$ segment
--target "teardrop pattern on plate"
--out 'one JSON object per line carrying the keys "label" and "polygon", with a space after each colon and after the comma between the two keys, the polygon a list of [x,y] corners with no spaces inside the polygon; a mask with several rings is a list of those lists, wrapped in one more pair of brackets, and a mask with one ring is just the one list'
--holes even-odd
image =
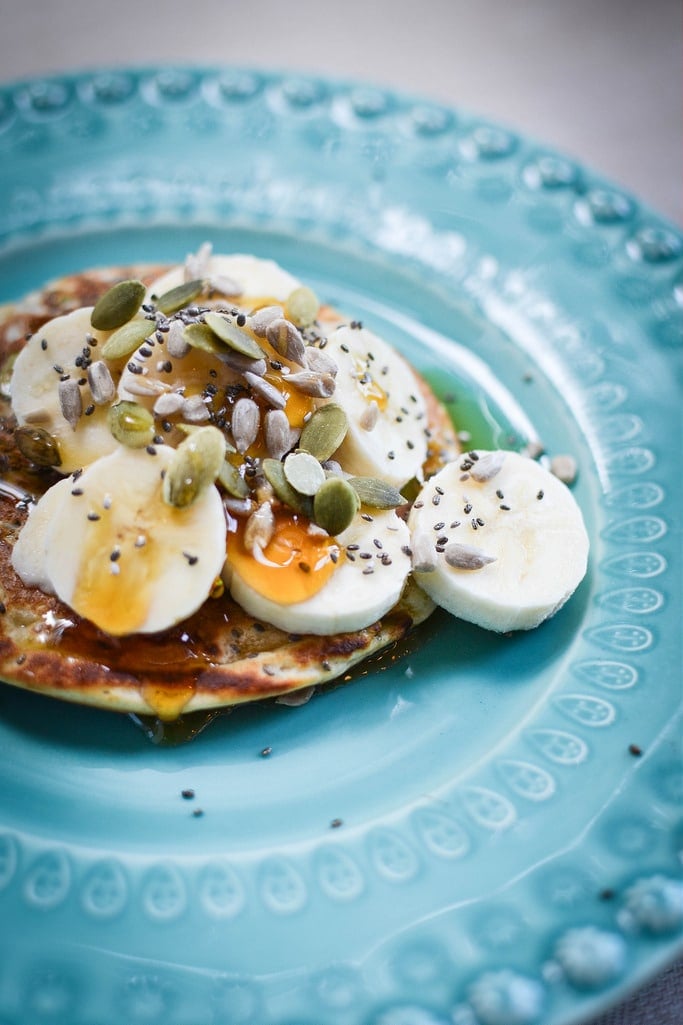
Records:
{"label": "teardrop pattern on plate", "polygon": [[637,516],[618,520],[608,526],[603,533],[603,538],[620,544],[641,543],[650,543],[663,537],[667,532],[668,528],[666,523],[663,519],[653,516]]}
{"label": "teardrop pattern on plate", "polygon": [[649,615],[662,608],[664,601],[663,595],[656,590],[646,587],[635,587],[633,588],[622,588],[602,594],[598,599],[597,603],[600,607],[605,608],[618,612],[640,615]]}
{"label": "teardrop pattern on plate", "polygon": [[200,873],[198,883],[198,895],[202,906],[212,918],[223,919],[233,918],[241,912],[245,904],[246,898],[244,886],[234,869],[226,861],[215,861],[207,864]]}
{"label": "teardrop pattern on plate", "polygon": [[463,793],[463,799],[466,810],[476,824],[488,830],[501,831],[510,827],[517,820],[517,812],[515,806],[505,797],[495,791],[482,787],[467,787]]}
{"label": "teardrop pattern on plate", "polygon": [[144,875],[141,894],[143,911],[152,919],[165,922],[177,919],[185,912],[187,905],[187,892],[183,878],[178,869],[172,864],[159,863],[149,868]]}
{"label": "teardrop pattern on plate", "polygon": [[106,859],[96,863],[89,869],[81,886],[80,893],[81,904],[86,914],[96,919],[111,919],[122,913],[128,902],[129,896],[129,887],[126,875],[120,863],[114,859]]}
{"label": "teardrop pattern on plate", "polygon": [[606,461],[608,473],[615,475],[639,475],[647,472],[655,466],[656,458],[652,450],[642,447],[633,446],[613,453],[608,456]]}
{"label": "teardrop pattern on plate", "polygon": [[653,635],[650,631],[642,627],[630,624],[611,624],[586,630],[583,635],[585,639],[601,648],[617,652],[634,653],[644,651],[650,648],[653,643]]}
{"label": "teardrop pattern on plate", "polygon": [[315,873],[321,889],[330,899],[339,902],[345,902],[353,900],[360,896],[365,888],[365,880],[363,874],[354,860],[347,852],[331,847],[326,847],[317,852],[315,858]]}
{"label": "teardrop pattern on plate", "polygon": [[414,877],[419,869],[419,863],[416,853],[398,833],[386,828],[376,828],[369,833],[368,840],[368,847],[370,859],[377,873],[385,879],[392,882],[405,882]]}
{"label": "teardrop pattern on plate", "polygon": [[552,797],[556,789],[556,784],[552,775],[545,770],[529,762],[510,759],[504,759],[497,762],[497,767],[505,783],[514,793],[528,800],[536,802],[542,802]]}
{"label": "teardrop pattern on plate", "polygon": [[431,853],[443,858],[460,858],[467,854],[471,846],[470,838],[461,825],[454,819],[442,812],[431,808],[420,808],[413,814],[412,821],[413,826],[424,847]]}
{"label": "teardrop pattern on plate", "polygon": [[70,860],[62,850],[48,850],[38,856],[29,870],[24,881],[23,891],[27,902],[36,908],[44,910],[51,910],[61,904],[66,898],[70,890],[72,873]]}
{"label": "teardrop pattern on plate", "polygon": [[557,708],[569,718],[587,727],[594,728],[604,728],[613,724],[616,718],[616,709],[612,704],[604,699],[583,694],[565,694],[557,697],[554,702]]}
{"label": "teardrop pattern on plate", "polygon": [[664,556],[656,552],[634,552],[621,554],[607,559],[602,563],[601,568],[604,572],[610,575],[629,578],[646,579],[655,577],[666,571],[668,564]]}
{"label": "teardrop pattern on plate", "polygon": [[588,683],[611,690],[624,690],[635,686],[639,679],[638,669],[624,662],[605,659],[594,659],[575,663],[572,667],[572,672],[581,679]]}
{"label": "teardrop pattern on plate", "polygon": [[589,750],[587,743],[581,738],[566,731],[555,729],[536,729],[530,731],[527,735],[529,739],[540,752],[549,760],[555,764],[563,766],[575,766],[584,762],[588,756]]}
{"label": "teardrop pattern on plate", "polygon": [[287,859],[274,857],[266,861],[262,867],[260,874],[260,895],[264,905],[267,909],[277,914],[283,915],[292,914],[298,911],[306,904],[308,897],[307,889],[301,874]]}

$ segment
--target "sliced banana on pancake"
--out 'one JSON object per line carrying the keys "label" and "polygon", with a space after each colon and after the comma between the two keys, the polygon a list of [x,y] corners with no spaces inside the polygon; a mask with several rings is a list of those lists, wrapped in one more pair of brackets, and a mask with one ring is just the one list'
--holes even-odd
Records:
{"label": "sliced banana on pancake", "polygon": [[292,292],[301,286],[300,281],[273,261],[245,254],[214,254],[203,248],[199,252],[188,257],[184,263],[173,268],[152,283],[147,292],[148,301],[155,302],[172,290],[177,289],[193,280],[206,282],[206,293],[210,292],[216,296],[231,299],[237,303],[244,298],[261,303],[268,299],[278,302],[284,302]]}
{"label": "sliced banana on pancake", "polygon": [[173,464],[174,450],[161,445],[139,450],[118,445],[115,451],[91,464],[78,478],[59,482],[60,496],[53,497],[54,488],[47,492],[31,519],[41,515],[40,504],[50,501],[50,521],[44,534],[44,574],[56,595],[78,613],[111,635],[159,632],[188,617],[206,600],[221,570],[225,555],[226,522],[221,496],[212,483],[187,507],[179,508],[166,503],[163,496],[163,476]]}
{"label": "sliced banana on pancake", "polygon": [[[107,408],[113,391],[110,387],[104,392],[95,385],[95,397],[91,385],[94,364],[99,363],[98,352],[111,333],[95,330],[91,324],[92,307],[85,307],[50,321],[30,338],[17,357],[11,380],[12,407],[19,424],[31,442],[30,432],[34,432],[34,461],[41,462],[41,439],[53,438],[59,457],[58,470],[68,474],[112,451],[117,445],[108,427]],[[118,364],[112,363],[105,367],[113,388],[119,375]]]}
{"label": "sliced banana on pancake", "polygon": [[421,479],[428,446],[426,405],[423,392],[411,368],[396,350],[368,329],[343,325],[329,333],[323,352],[335,361],[338,367],[335,391],[330,400],[342,406],[346,411],[349,424],[347,435],[336,457],[349,472],[359,476],[378,477],[399,489],[414,477]]}
{"label": "sliced banana on pancake", "polygon": [[410,570],[408,550],[409,533],[406,525],[393,510],[383,511],[374,510],[356,516],[350,526],[334,538],[302,519],[288,513],[276,517],[263,544],[257,540],[250,545],[243,528],[229,535],[225,577],[232,596],[247,612],[290,633],[332,635],[362,629],[376,622],[396,604],[401,595]]}
{"label": "sliced banana on pancake", "polygon": [[581,511],[568,487],[533,460],[513,452],[490,452],[476,451],[445,467],[425,484],[409,515],[414,578],[435,602],[459,618],[497,632],[534,628],[561,608],[585,576],[589,542]]}

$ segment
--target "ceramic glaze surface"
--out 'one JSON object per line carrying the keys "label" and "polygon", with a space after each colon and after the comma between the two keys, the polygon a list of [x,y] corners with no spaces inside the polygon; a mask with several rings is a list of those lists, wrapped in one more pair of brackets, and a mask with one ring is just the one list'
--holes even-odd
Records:
{"label": "ceramic glaze surface", "polygon": [[533,634],[492,636],[438,613],[407,644],[297,708],[270,703],[220,716],[190,743],[158,747],[127,717],[61,704],[4,686],[0,687],[0,1021],[122,1025],[577,1025],[627,992],[683,949],[681,720],[680,465],[683,241],[677,231],[620,189],[562,155],[467,113],[355,84],[226,68],[146,68],[22,82],[0,91],[0,301],[10,301],[58,274],[127,260],[179,260],[208,238],[218,251],[241,250],[275,258],[332,302],[389,339],[426,375],[473,443],[518,448],[540,438],[549,454],[572,453],[580,469],[575,488],[591,537],[590,572],[572,602]]}

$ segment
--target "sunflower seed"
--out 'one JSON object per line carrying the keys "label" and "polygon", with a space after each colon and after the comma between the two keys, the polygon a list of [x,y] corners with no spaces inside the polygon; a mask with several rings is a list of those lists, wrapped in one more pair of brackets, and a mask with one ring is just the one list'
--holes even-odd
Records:
{"label": "sunflower seed", "polygon": [[482,568],[486,565],[496,561],[496,557],[488,555],[478,548],[470,545],[453,542],[445,548],[445,558],[448,565],[454,568],[466,570],[477,570]]}
{"label": "sunflower seed", "polygon": [[301,451],[289,454],[284,461],[284,470],[285,476],[290,485],[301,494],[312,496],[316,494],[320,487],[325,481],[325,472],[318,460],[308,452]]}
{"label": "sunflower seed", "polygon": [[432,572],[436,570],[437,566],[436,554],[432,539],[426,532],[419,532],[414,533],[411,539],[411,551],[412,567],[414,571],[424,573]]}
{"label": "sunflower seed", "polygon": [[492,479],[499,473],[505,460],[505,451],[495,451],[483,454],[469,469],[469,473],[471,478],[476,481],[482,483]]}
{"label": "sunflower seed", "polygon": [[265,414],[264,421],[266,446],[269,456],[275,459],[282,459],[291,449],[298,439],[299,433],[291,428],[284,410],[274,409],[269,411]]}
{"label": "sunflower seed", "polygon": [[81,391],[76,380],[72,379],[59,381],[58,394],[62,416],[74,430],[83,412]]}
{"label": "sunflower seed", "polygon": [[209,287],[211,291],[230,298],[234,298],[242,295],[244,290],[242,286],[232,278],[226,275],[221,274],[209,276]]}
{"label": "sunflower seed", "polygon": [[327,398],[333,395],[336,387],[335,378],[330,374],[319,374],[308,370],[304,370],[287,376],[287,384],[293,386],[302,393],[314,397]]}
{"label": "sunflower seed", "polygon": [[350,525],[359,509],[359,500],[357,494],[347,481],[338,477],[330,477],[320,486],[315,495],[313,507],[314,521],[332,536],[338,536]]}
{"label": "sunflower seed", "polygon": [[286,402],[284,395],[273,385],[252,371],[246,371],[244,374],[245,381],[249,384],[253,391],[265,399],[273,408],[280,409],[284,409]]}
{"label": "sunflower seed", "polygon": [[108,331],[115,330],[128,322],[138,311],[144,298],[146,290],[144,284],[138,280],[126,280],[117,283],[100,297],[93,309],[91,315],[91,326],[97,330]]}
{"label": "sunflower seed", "polygon": [[281,306],[277,305],[263,307],[256,311],[248,318],[248,322],[251,329],[258,337],[265,337],[269,326],[274,321],[283,317],[283,310]]}
{"label": "sunflower seed", "polygon": [[191,347],[184,335],[184,326],[181,320],[173,320],[170,324],[168,333],[166,335],[166,351],[169,357],[176,359],[182,359],[189,352]]}
{"label": "sunflower seed", "polygon": [[110,371],[106,363],[102,360],[98,360],[90,365],[87,369],[87,376],[93,400],[97,405],[104,405],[110,403],[113,399],[116,393],[116,388]]}
{"label": "sunflower seed", "polygon": [[316,410],[303,428],[299,444],[301,449],[308,452],[321,462],[325,462],[339,448],[348,430],[348,421],[344,409],[336,403],[330,403]]}
{"label": "sunflower seed", "polygon": [[306,350],[306,363],[309,370],[319,374],[328,374],[335,378],[338,372],[338,365],[336,361],[324,351],[314,346],[309,346]]}
{"label": "sunflower seed", "polygon": [[165,393],[159,396],[156,401],[153,408],[154,414],[159,417],[172,416],[180,412],[186,400],[183,394],[179,392]]}
{"label": "sunflower seed", "polygon": [[364,409],[359,419],[359,423],[362,429],[369,432],[373,430],[378,422],[379,414],[379,407],[376,401],[373,398]]}
{"label": "sunflower seed", "polygon": [[302,336],[294,324],[283,318],[277,318],[268,325],[266,332],[266,338],[279,354],[302,367],[306,365],[306,347]]}
{"label": "sunflower seed", "polygon": [[256,547],[263,549],[273,537],[275,526],[275,518],[273,513],[272,506],[268,501],[259,506],[250,516],[245,527],[244,542],[247,549],[253,553]]}
{"label": "sunflower seed", "polygon": [[209,264],[213,250],[211,242],[205,241],[199,248],[196,253],[187,254],[184,265],[184,281],[187,282],[197,279],[204,279],[208,274]]}
{"label": "sunflower seed", "polygon": [[234,441],[238,452],[244,454],[256,439],[260,425],[260,413],[259,406],[250,398],[240,398],[235,404],[233,411],[231,427]]}
{"label": "sunflower seed", "polygon": [[577,462],[573,456],[566,454],[553,457],[550,462],[550,472],[561,481],[570,486],[575,481],[578,471]]}
{"label": "sunflower seed", "polygon": [[185,399],[181,408],[182,419],[192,424],[199,424],[209,419],[210,415],[209,411],[201,395],[195,395]]}

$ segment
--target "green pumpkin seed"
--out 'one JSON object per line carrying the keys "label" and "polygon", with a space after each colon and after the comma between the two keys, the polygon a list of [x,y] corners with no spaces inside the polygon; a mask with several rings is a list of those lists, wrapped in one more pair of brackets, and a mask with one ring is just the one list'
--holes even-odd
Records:
{"label": "green pumpkin seed", "polygon": [[330,403],[317,409],[303,429],[299,442],[299,448],[309,453],[322,462],[330,458],[339,447],[344,439],[348,429],[348,421],[344,409],[336,403]]}
{"label": "green pumpkin seed", "polygon": [[110,430],[115,439],[125,446],[133,448],[143,448],[151,443],[155,434],[155,427],[153,415],[144,407],[137,403],[126,401],[122,401],[110,407],[108,414],[108,419]]}
{"label": "green pumpkin seed", "polygon": [[119,282],[102,295],[95,305],[91,315],[91,326],[97,330],[108,331],[115,330],[128,322],[138,311],[144,298],[146,289],[143,283],[138,280],[130,280]]}
{"label": "green pumpkin seed", "polygon": [[283,463],[278,460],[267,458],[262,461],[262,469],[277,498],[296,512],[311,519],[313,512],[313,500],[308,496],[301,494],[293,488],[286,478]]}
{"label": "green pumpkin seed", "polygon": [[186,327],[183,334],[183,339],[193,348],[201,350],[213,355],[218,356],[225,351],[225,347],[216,334],[209,326],[203,323],[195,323]]}
{"label": "green pumpkin seed", "polygon": [[285,477],[290,485],[301,494],[314,496],[325,480],[325,472],[319,461],[308,452],[298,451],[289,454],[284,461],[283,465]]}
{"label": "green pumpkin seed", "polygon": [[250,490],[246,482],[237,469],[230,463],[226,460],[224,460],[217,477],[217,481],[230,496],[239,499],[247,498],[250,494]]}
{"label": "green pumpkin seed", "polygon": [[210,312],[205,315],[204,319],[206,324],[218,337],[228,347],[243,355],[253,359],[260,359],[264,357],[263,351],[253,338],[236,324],[221,314]]}
{"label": "green pumpkin seed", "polygon": [[100,351],[102,357],[109,360],[115,360],[125,358],[137,349],[154,331],[154,323],[143,317],[135,317],[113,332],[103,345]]}
{"label": "green pumpkin seed", "polygon": [[164,293],[155,300],[156,309],[167,316],[177,312],[193,302],[200,297],[205,288],[206,282],[202,279],[196,279],[177,286]]}
{"label": "green pumpkin seed", "polygon": [[332,536],[336,536],[343,532],[352,522],[359,508],[360,504],[356,491],[345,479],[338,477],[331,477],[326,480],[316,493],[313,505],[313,513],[315,522]]}
{"label": "green pumpkin seed", "polygon": [[162,493],[164,501],[168,504],[177,508],[185,508],[191,505],[219,476],[225,460],[225,443],[223,435],[216,427],[208,426],[192,432],[176,449],[166,471],[163,482]]}
{"label": "green pumpkin seed", "polygon": [[62,461],[57,440],[43,428],[25,426],[17,428],[14,435],[16,446],[25,457],[38,466],[49,467],[59,467]]}
{"label": "green pumpkin seed", "polygon": [[397,489],[378,478],[362,477],[352,477],[348,481],[358,496],[361,504],[378,509],[391,509],[405,504],[406,500]]}
{"label": "green pumpkin seed", "polygon": [[306,328],[313,324],[317,317],[320,305],[318,298],[308,286],[301,286],[293,291],[287,298],[285,308],[285,317],[299,328]]}

